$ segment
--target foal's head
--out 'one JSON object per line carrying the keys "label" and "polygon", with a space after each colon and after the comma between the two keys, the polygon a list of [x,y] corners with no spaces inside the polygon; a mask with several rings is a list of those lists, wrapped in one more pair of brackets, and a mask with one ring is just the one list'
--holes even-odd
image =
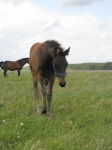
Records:
{"label": "foal's head", "polygon": [[62,87],[65,87],[66,83],[65,79],[66,73],[66,68],[68,64],[65,56],[67,56],[69,54],[70,46],[67,50],[63,51],[61,51],[56,48],[54,50],[54,54],[53,65],[56,76],[58,76],[59,81],[59,85]]}

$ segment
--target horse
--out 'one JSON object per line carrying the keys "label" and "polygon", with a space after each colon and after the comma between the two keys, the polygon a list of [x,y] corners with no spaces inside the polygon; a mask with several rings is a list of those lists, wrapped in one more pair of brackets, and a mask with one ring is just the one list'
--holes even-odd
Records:
{"label": "horse", "polygon": [[4,77],[7,76],[8,78],[8,75],[6,74],[8,70],[13,71],[17,70],[18,72],[18,76],[20,76],[20,70],[22,70],[23,66],[27,63],[29,63],[29,58],[25,58],[15,61],[7,61],[3,62],[2,60],[1,65],[1,67],[4,71]]}
{"label": "horse", "polygon": [[[70,49],[70,47],[66,50],[64,52],[64,50],[59,42],[54,40],[48,40],[42,43],[36,43],[33,45],[32,46],[30,50],[30,59],[29,64],[32,76],[34,87],[34,93],[36,100],[37,113],[39,113],[39,104],[38,106],[39,98],[39,91],[38,82],[40,85],[43,98],[43,105],[42,114],[46,114],[46,112],[51,119],[51,110],[52,92],[53,86],[56,76],[58,77],[59,84],[61,87],[65,87],[66,83],[65,78],[67,74],[66,73],[66,68],[68,64],[66,57],[69,53]],[[47,104],[48,101],[48,106]]]}

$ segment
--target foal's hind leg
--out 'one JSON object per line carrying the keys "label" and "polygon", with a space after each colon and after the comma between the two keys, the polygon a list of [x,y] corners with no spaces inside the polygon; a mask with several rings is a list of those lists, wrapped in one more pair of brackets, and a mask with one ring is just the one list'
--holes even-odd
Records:
{"label": "foal's hind leg", "polygon": [[54,81],[54,77],[53,77],[49,80],[48,87],[47,95],[48,107],[48,114],[51,119],[51,106],[52,96],[52,92]]}

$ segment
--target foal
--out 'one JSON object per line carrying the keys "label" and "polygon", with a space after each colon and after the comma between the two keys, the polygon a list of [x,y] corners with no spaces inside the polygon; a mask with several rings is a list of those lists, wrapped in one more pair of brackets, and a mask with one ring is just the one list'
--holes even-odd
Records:
{"label": "foal", "polygon": [[[34,92],[36,99],[37,113],[39,112],[39,108],[38,104],[39,96],[38,82],[39,82],[41,86],[41,90],[43,97],[43,109],[42,113],[44,114],[48,113],[50,117],[51,113],[51,108],[50,108],[52,97],[52,90],[54,82],[56,76],[58,76],[59,81],[59,85],[62,87],[65,87],[66,83],[65,79],[66,73],[66,68],[68,64],[66,59],[65,56],[68,55],[70,48],[70,47],[66,50],[64,51],[60,44],[57,41],[53,40],[49,41],[49,40],[42,43],[37,43],[32,46],[30,52],[30,59],[29,63],[33,79],[34,87],[35,88]],[[46,99],[48,102],[48,107],[47,104]]]}

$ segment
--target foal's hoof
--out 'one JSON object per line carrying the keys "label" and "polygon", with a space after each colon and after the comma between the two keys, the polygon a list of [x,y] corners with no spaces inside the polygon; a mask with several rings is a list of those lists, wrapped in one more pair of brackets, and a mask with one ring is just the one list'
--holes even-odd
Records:
{"label": "foal's hoof", "polygon": [[43,110],[42,113],[42,114],[46,114],[47,112],[47,110]]}

